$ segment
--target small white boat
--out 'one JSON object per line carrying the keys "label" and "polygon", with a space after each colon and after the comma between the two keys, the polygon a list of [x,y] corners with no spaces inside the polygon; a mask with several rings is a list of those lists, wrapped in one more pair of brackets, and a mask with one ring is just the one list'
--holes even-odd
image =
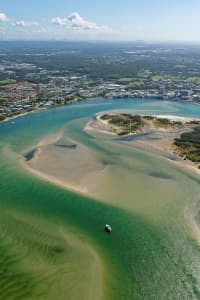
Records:
{"label": "small white boat", "polygon": [[110,225],[106,224],[104,228],[106,232],[111,233],[112,229]]}

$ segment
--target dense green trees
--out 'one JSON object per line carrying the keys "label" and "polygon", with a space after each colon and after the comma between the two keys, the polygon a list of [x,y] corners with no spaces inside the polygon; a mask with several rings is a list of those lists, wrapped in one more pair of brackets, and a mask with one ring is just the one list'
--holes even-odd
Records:
{"label": "dense green trees", "polygon": [[194,162],[200,162],[200,127],[198,126],[197,128],[196,126],[192,132],[183,133],[180,138],[176,139],[175,138],[174,144],[178,149],[179,150],[181,155],[187,159],[188,159]]}

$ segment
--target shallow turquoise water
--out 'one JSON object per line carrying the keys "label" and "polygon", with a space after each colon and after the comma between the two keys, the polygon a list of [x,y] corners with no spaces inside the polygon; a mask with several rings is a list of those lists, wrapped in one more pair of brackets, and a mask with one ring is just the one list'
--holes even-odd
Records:
{"label": "shallow turquoise water", "polygon": [[[175,168],[164,161],[142,151],[134,149],[112,140],[101,138],[96,139],[83,132],[82,128],[88,118],[100,111],[114,109],[129,108],[147,112],[151,114],[173,114],[187,116],[200,117],[200,107],[196,105],[152,100],[131,100],[126,99],[112,100],[100,100],[87,101],[32,114],[15,120],[15,125],[10,121],[0,125],[0,149],[1,153],[0,166],[0,186],[1,190],[0,207],[0,226],[1,230],[0,239],[0,251],[1,255],[0,264],[2,272],[0,278],[0,299],[52,299],[49,292],[50,286],[50,278],[44,275],[46,261],[58,268],[61,253],[57,252],[52,254],[50,244],[54,245],[55,238],[50,232],[50,228],[56,228],[59,224],[76,234],[81,234],[82,238],[93,247],[98,254],[104,266],[102,294],[102,299],[200,299],[200,253],[196,238],[191,231],[184,217],[184,210],[199,201],[199,180]],[[38,142],[49,134],[56,133],[62,128],[66,135],[86,145],[96,153],[100,159],[106,160],[110,168],[110,178],[108,182],[102,180],[102,201],[96,201],[58,188],[31,176],[18,167],[18,157],[9,153],[10,149],[15,153],[20,154],[32,148]],[[30,268],[25,268],[24,263],[33,265],[34,257],[44,263],[44,267],[40,272],[35,269],[32,273]],[[110,220],[114,229],[112,235],[107,237],[101,227]],[[153,171],[167,174],[170,179],[163,180],[150,175]],[[65,299],[58,290],[53,299]],[[63,263],[69,263],[67,254],[63,259]],[[43,237],[48,245],[44,245]],[[32,239],[36,235],[38,239]],[[109,197],[107,202],[105,196]]]}

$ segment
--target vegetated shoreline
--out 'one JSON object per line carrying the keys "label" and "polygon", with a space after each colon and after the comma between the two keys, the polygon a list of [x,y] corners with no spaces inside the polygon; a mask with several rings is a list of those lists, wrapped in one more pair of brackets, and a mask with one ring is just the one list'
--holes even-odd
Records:
{"label": "vegetated shoreline", "polygon": [[[59,104],[49,107],[45,107],[40,108],[27,112],[23,112],[16,115],[9,117],[4,118],[6,119],[0,120],[0,124],[3,123],[4,123],[20,118],[35,113],[52,109],[64,106],[67,106],[75,103],[80,102],[91,100],[96,100],[101,99],[106,100],[109,98],[99,97],[95,98],[93,97],[91,98],[86,98],[88,99],[82,98],[76,99],[69,102],[65,104]],[[169,100],[162,99],[159,101],[164,101],[177,102],[186,104],[189,103],[185,101],[175,100],[167,99]],[[140,100],[156,100],[158,99],[152,98],[141,98]],[[132,100],[136,100],[140,98],[127,98],[127,100],[131,99]],[[200,104],[200,103],[194,102],[191,103],[199,106]],[[116,102],[118,99],[117,97]]]}
{"label": "vegetated shoreline", "polygon": [[[200,121],[200,118],[182,116],[174,115],[158,115],[152,114],[154,115],[143,114],[139,113],[133,109],[124,109],[122,110],[116,110],[106,111],[99,113],[97,113],[95,117],[87,123],[84,129],[90,131],[96,131],[104,133],[111,135],[118,136],[118,134],[114,131],[115,127],[111,125],[113,124],[109,124],[108,120],[102,118],[103,115],[108,115],[112,116],[117,115],[128,114],[143,117],[153,117],[159,119],[168,119],[169,121],[180,122],[183,124],[188,122],[195,121]],[[135,134],[136,133],[130,133],[128,134],[123,134],[123,136]],[[159,128],[160,131],[166,129],[164,128]],[[149,129],[155,129],[153,127]],[[117,129],[118,125],[116,125]]]}
{"label": "vegetated shoreline", "polygon": [[[68,102],[69,103],[63,104],[59,104],[61,105],[57,104],[49,107],[44,107],[40,108],[25,112],[20,113],[16,115],[14,115],[10,117],[6,117],[5,119],[1,120],[0,119],[0,124],[3,123],[5,123],[22,117],[33,114],[39,112],[45,111],[56,108],[64,106],[71,105],[71,104],[86,100],[86,99],[77,99],[73,100]],[[89,98],[87,100],[92,100],[95,98]]]}
{"label": "vegetated shoreline", "polygon": [[[160,139],[160,141],[157,141],[145,139],[141,139],[139,138],[133,141],[128,141],[129,144],[133,144],[133,146],[139,149],[144,150],[148,152],[166,160],[180,169],[184,170],[194,175],[200,175],[199,162],[198,164],[193,162],[192,161],[181,156],[179,150],[174,145],[174,137],[169,136],[165,139]],[[118,114],[126,112],[131,114],[131,110],[114,111],[97,113],[95,117],[87,123],[84,129],[89,132],[99,133],[107,135],[112,135],[119,138],[119,135],[115,132],[113,132],[113,128],[110,125],[107,120],[102,120],[101,116],[105,114]],[[152,115],[152,117],[163,119],[167,119],[171,121],[176,121],[180,122],[185,123],[193,121],[200,121],[200,119],[196,118],[174,115]],[[164,135],[168,130],[161,128],[155,130],[155,128],[150,128],[149,131],[152,130],[156,131]],[[137,133],[130,133],[124,135],[124,142],[127,142],[126,139],[129,135],[135,135],[137,138]],[[186,128],[185,131],[183,129],[182,133],[187,132]],[[176,138],[180,136],[179,132],[176,137]],[[169,132],[170,135],[174,132]]]}
{"label": "vegetated shoreline", "polygon": [[[4,118],[6,119],[0,120],[0,124],[3,123],[5,123],[22,117],[33,114],[39,112],[45,111],[56,108],[61,107],[62,107],[74,104],[78,102],[81,102],[89,100],[97,100],[101,98],[95,98],[91,97],[93,98],[86,98],[88,99],[83,98],[79,98],[69,101],[65,104],[58,104],[48,107],[44,107],[40,108],[25,112],[20,113],[16,115],[9,117]],[[106,100],[108,98],[102,98]]]}
{"label": "vegetated shoreline", "polygon": [[[147,152],[152,155],[165,160],[179,169],[188,172],[192,175],[200,175],[200,171],[195,164],[188,160],[184,160],[177,155],[172,148],[172,142],[169,138],[166,142],[162,140],[157,143],[153,142],[155,141],[138,139],[133,141],[124,142],[128,143],[129,145]],[[68,180],[62,180],[58,177],[48,174],[48,168],[43,172],[37,169],[37,163],[36,168],[32,167],[26,160],[24,157],[20,160],[21,167],[22,167],[31,174],[37,177],[42,179],[47,182],[76,193],[91,197],[92,197],[91,191],[86,188],[87,187],[82,186],[76,182],[71,182]],[[38,143],[35,147],[36,151],[33,154],[36,160],[42,150],[44,146],[47,146],[57,142],[62,138],[62,132],[60,132],[56,135],[49,136]],[[100,116],[102,114],[97,114],[97,118],[89,121],[85,126],[84,130],[89,131],[93,131],[96,133],[110,134],[108,130],[106,130],[106,124],[103,124],[104,130],[98,125],[101,124]],[[182,120],[186,122],[194,118],[176,116],[168,115],[167,117],[173,120]],[[158,117],[166,118],[166,116],[159,115]],[[114,133],[111,133],[112,136],[118,136]],[[98,173],[103,170],[96,170],[97,174]],[[165,130],[161,130],[161,134],[163,134]],[[171,160],[170,156],[175,157]],[[95,124],[97,126],[92,126]],[[98,123],[96,124],[96,120]]]}
{"label": "vegetated shoreline", "polygon": [[0,120],[0,124],[2,123],[6,123],[10,121],[15,120],[19,118],[19,119],[26,116],[31,115],[35,113],[44,111],[58,107],[60,106],[52,106],[54,107],[42,108],[35,110],[33,110],[28,112],[24,112],[16,115],[14,115],[10,117],[6,117],[4,120]]}

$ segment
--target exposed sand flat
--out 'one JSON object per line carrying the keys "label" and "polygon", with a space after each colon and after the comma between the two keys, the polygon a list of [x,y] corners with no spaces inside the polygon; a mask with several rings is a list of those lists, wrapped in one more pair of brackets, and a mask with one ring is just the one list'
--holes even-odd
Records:
{"label": "exposed sand flat", "polygon": [[[31,159],[26,161],[21,162],[24,168],[25,168],[34,175],[39,177],[49,182],[79,193],[96,196],[98,195],[99,184],[106,175],[107,172],[105,164],[98,159],[93,151],[81,144],[67,138],[63,137],[62,131],[57,134],[52,135],[40,141],[34,150]],[[192,162],[183,160],[175,154],[172,147],[173,139],[185,131],[185,129],[172,131],[155,129],[144,128],[144,130],[148,135],[140,136],[136,139],[128,141],[121,139],[122,142],[126,142],[134,147],[144,150],[169,161],[169,162],[177,167],[196,175],[200,175],[200,170]],[[101,114],[97,114],[96,117],[87,123],[84,130],[96,133],[100,132],[106,134],[117,135],[111,131],[114,129],[105,121],[100,119]],[[181,120],[185,122],[193,119],[176,116],[164,116],[157,116],[160,117],[169,117],[174,120]]]}
{"label": "exposed sand flat", "polygon": [[82,188],[77,185],[73,184],[70,182],[62,181],[61,179],[57,179],[55,176],[52,176],[47,173],[47,171],[40,171],[36,169],[35,169],[25,162],[23,161],[21,161],[21,166],[32,174],[50,183],[55,184],[63,188],[65,188],[74,192],[75,192],[79,193],[84,194],[88,192],[86,189]]}
{"label": "exposed sand flat", "polygon": [[100,119],[100,116],[97,116],[96,118],[89,121],[86,125],[84,129],[86,131],[98,131],[98,132],[107,134],[112,135],[117,135],[112,131],[114,127],[109,124],[107,123],[109,122]]}
{"label": "exposed sand flat", "polygon": [[174,165],[180,169],[184,170],[188,172],[193,175],[200,175],[200,170],[196,164],[188,160],[184,160],[174,153],[173,149],[172,148],[172,144],[173,140],[168,139],[168,140],[153,141],[145,140],[139,140],[132,142],[131,143],[136,147],[149,152],[156,155],[157,156],[166,160],[168,160],[169,163]]}
{"label": "exposed sand flat", "polygon": [[[163,128],[157,128],[151,127],[149,128],[144,125],[143,132],[148,134],[145,136],[141,136],[135,140],[129,142],[134,146],[150,152],[169,160],[173,164],[180,168],[185,170],[191,173],[191,174],[200,175],[200,170],[196,164],[188,160],[184,160],[174,153],[173,144],[173,140],[178,137],[183,133],[191,130],[190,128],[176,129],[171,130]],[[134,114],[138,114],[138,111],[132,110],[113,110],[115,111],[110,111],[98,113],[95,118],[87,123],[84,129],[87,131],[94,131],[106,134],[118,136],[113,130],[113,127],[107,121],[100,118],[104,113],[111,114],[118,114],[125,113]],[[186,117],[174,115],[153,115],[154,117],[159,118],[164,118],[168,119],[172,121],[179,121],[183,123],[183,124],[195,120],[199,121],[200,119],[196,118]],[[141,115],[148,115],[143,113]],[[123,137],[121,139],[123,142]]]}
{"label": "exposed sand flat", "polygon": [[96,159],[94,153],[82,144],[78,143],[78,144],[73,141],[64,139],[60,133],[58,136],[53,136],[41,141],[34,151],[33,157],[27,161],[21,161],[22,166],[35,175],[47,181],[58,185],[73,191],[86,194],[86,193],[95,191],[96,186],[105,169],[105,165]]}
{"label": "exposed sand flat", "polygon": [[63,136],[62,132],[58,132],[60,133],[48,136],[44,139],[40,141],[36,147],[36,148],[38,147],[52,145],[50,144],[57,143],[60,139],[61,141],[62,136]]}
{"label": "exposed sand flat", "polygon": [[200,119],[198,118],[185,117],[181,116],[171,115],[152,115],[155,117],[163,119],[168,119],[172,121],[179,121],[183,123],[184,123],[196,120],[199,121]]}
{"label": "exposed sand flat", "polygon": [[193,175],[200,175],[200,170],[195,164],[190,161],[186,160],[188,161],[179,160],[181,161],[171,162],[173,163],[178,167],[183,169],[192,174]]}

